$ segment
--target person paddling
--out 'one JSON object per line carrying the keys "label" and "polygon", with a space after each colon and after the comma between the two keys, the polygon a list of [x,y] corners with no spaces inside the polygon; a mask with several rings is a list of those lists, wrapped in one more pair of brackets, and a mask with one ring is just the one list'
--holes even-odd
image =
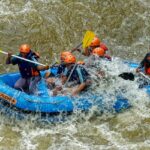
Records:
{"label": "person paddling", "polygon": [[[49,90],[50,89],[51,89],[58,85],[59,83],[60,85],[60,79],[62,74],[65,70],[66,66],[64,63],[64,60],[67,55],[71,55],[71,52],[67,51],[63,51],[62,53],[61,51],[60,58],[60,64],[54,65],[53,68],[52,66],[50,70],[46,71],[45,75],[44,76],[47,82]],[[54,67],[57,71],[57,73],[55,73],[51,72],[51,69],[52,71]]]}
{"label": "person paddling", "polygon": [[[141,62],[139,66],[138,67],[137,69],[136,67],[136,72],[138,73],[142,71],[144,71],[144,74],[150,77],[150,52],[146,54],[144,58]],[[141,83],[139,87],[141,88],[146,85],[149,85],[150,84],[148,80],[144,79],[140,79],[139,83],[140,82]]]}
{"label": "person paddling", "polygon": [[[95,36],[92,41],[90,45],[84,49],[82,54],[88,57],[92,54],[93,49],[98,48],[103,48],[105,52],[104,57],[110,60],[111,60],[111,57],[105,53],[108,51],[108,47],[106,46],[107,45],[100,41],[100,39],[96,36]],[[79,49],[73,49],[72,52],[75,51],[80,51],[81,53],[81,50]]]}
{"label": "person paddling", "polygon": [[[30,94],[34,94],[36,90],[37,83],[39,82],[41,78],[40,71],[49,69],[49,66],[43,66],[28,62],[15,57],[14,56],[13,58],[11,53],[8,53],[8,56],[6,60],[6,64],[11,64],[15,65],[18,64],[19,69],[21,76],[17,81],[14,86],[14,88],[19,90],[24,91]],[[37,61],[39,57],[35,52],[33,52],[28,44],[24,44],[20,46],[19,52],[20,52],[18,56],[37,62]]]}
{"label": "person paddling", "polygon": [[[101,78],[102,76],[103,78],[105,74],[104,71],[103,71],[101,66],[103,66],[101,63],[102,60],[107,60],[105,61],[109,60],[105,57],[105,50],[102,48],[98,47],[94,49],[93,49],[90,56],[86,61],[85,59],[85,66],[88,71],[89,72],[93,75],[94,75]],[[93,70],[95,72],[90,72]]]}
{"label": "person paddling", "polygon": [[139,72],[143,70],[141,69],[144,69],[144,73],[149,76],[150,76],[150,53],[147,53],[144,58],[141,62],[139,66],[136,70],[136,72]]}
{"label": "person paddling", "polygon": [[[61,77],[62,86],[63,85],[65,85],[68,87],[70,87],[71,95],[74,96],[78,94],[82,91],[88,86],[90,85],[90,77],[88,73],[84,68],[85,67],[81,67],[83,66],[81,65],[76,64],[76,57],[72,54],[65,56],[63,61],[66,66],[66,68]],[[59,87],[56,87],[53,92],[53,95],[57,95],[57,92],[60,90],[64,91],[63,90],[63,89]],[[69,85],[67,85],[66,84],[66,82],[69,82]]]}

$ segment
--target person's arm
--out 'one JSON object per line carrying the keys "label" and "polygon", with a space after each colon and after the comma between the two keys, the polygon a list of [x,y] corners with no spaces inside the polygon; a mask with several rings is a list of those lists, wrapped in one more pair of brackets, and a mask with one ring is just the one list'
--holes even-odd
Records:
{"label": "person's arm", "polygon": [[146,59],[148,54],[146,54],[146,55],[142,61],[141,61],[139,66],[138,67],[137,69],[136,67],[136,72],[140,72],[140,71],[144,66]]}
{"label": "person's arm", "polygon": [[86,83],[84,82],[82,83],[78,86],[78,87],[73,90],[72,95],[73,96],[77,95],[78,94],[83,90],[85,89],[86,85]]}
{"label": "person's arm", "polygon": [[46,72],[44,76],[45,79],[49,78],[49,77],[51,73],[52,72]]}
{"label": "person's arm", "polygon": [[11,64],[11,60],[12,54],[10,53],[8,53],[8,55],[6,59],[6,64]]}
{"label": "person's arm", "polygon": [[80,52],[80,54],[82,50],[79,48],[75,48],[71,50],[72,53],[76,51]]}
{"label": "person's arm", "polygon": [[37,70],[42,71],[50,69],[49,68],[48,64],[47,66],[42,66],[38,65],[37,68]]}
{"label": "person's arm", "polygon": [[61,82],[63,86],[65,84],[67,80],[67,76],[62,75],[61,78]]}
{"label": "person's arm", "polygon": [[19,61],[19,59],[14,57],[13,58],[11,53],[8,53],[8,56],[6,60],[6,64],[11,64],[16,65]]}
{"label": "person's arm", "polygon": [[63,86],[66,82],[68,77],[69,77],[70,73],[70,72],[67,67],[66,67],[62,74],[61,75],[61,82]]}
{"label": "person's arm", "polygon": [[[35,68],[39,71],[42,71],[50,69],[49,68],[48,64],[47,66],[43,66],[32,63],[30,63],[31,67]],[[38,62],[36,58],[34,57],[33,56],[31,60],[35,62]]]}
{"label": "person's arm", "polygon": [[90,52],[89,47],[87,47],[83,50],[79,48],[70,50],[72,51],[70,52],[74,52],[77,51],[81,53],[81,54],[85,56],[89,56],[90,54]]}
{"label": "person's arm", "polygon": [[83,50],[82,54],[85,56],[90,56],[90,51],[92,50],[88,47],[87,47]]}
{"label": "person's arm", "polygon": [[74,96],[78,94],[83,90],[85,89],[86,85],[86,80],[83,76],[83,72],[84,71],[80,70],[84,68],[77,67],[76,69],[79,80],[80,83],[79,86],[76,86],[78,87],[74,89],[72,93],[73,97]]}

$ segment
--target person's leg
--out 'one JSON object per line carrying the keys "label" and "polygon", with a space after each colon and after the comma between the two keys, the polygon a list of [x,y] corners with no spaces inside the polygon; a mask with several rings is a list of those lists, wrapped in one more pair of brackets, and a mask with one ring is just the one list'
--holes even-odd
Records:
{"label": "person's leg", "polygon": [[50,90],[51,89],[55,88],[55,81],[56,79],[52,77],[47,79],[46,78],[47,86]]}
{"label": "person's leg", "polygon": [[39,76],[35,77],[29,78],[31,79],[27,82],[29,82],[29,92],[30,94],[34,94],[35,93],[37,89],[37,85],[38,83],[41,79],[41,77]]}
{"label": "person's leg", "polygon": [[56,96],[57,96],[57,95],[61,90],[62,92],[62,86],[56,86],[54,90],[52,92],[54,93],[51,95]]}
{"label": "person's leg", "polygon": [[14,88],[21,91],[24,91],[24,87],[26,86],[26,79],[22,78],[19,78],[16,83],[15,82]]}
{"label": "person's leg", "polygon": [[140,78],[136,81],[139,83],[139,88],[145,88],[143,87],[149,85],[148,81],[144,80],[146,79]]}

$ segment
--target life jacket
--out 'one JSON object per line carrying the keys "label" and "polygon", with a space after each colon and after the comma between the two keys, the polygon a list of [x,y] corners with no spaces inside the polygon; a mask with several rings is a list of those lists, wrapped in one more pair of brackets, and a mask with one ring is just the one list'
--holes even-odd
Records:
{"label": "life jacket", "polygon": [[110,56],[106,54],[105,53],[104,58],[105,58],[110,61],[112,60],[111,56]]}
{"label": "life jacket", "polygon": [[60,64],[58,65],[54,65],[52,68],[51,66],[50,73],[49,77],[55,77],[53,76],[57,77],[60,77],[61,75],[65,70],[66,66],[64,64]]}
{"label": "life jacket", "polygon": [[146,63],[144,64],[145,70],[145,74],[150,75],[150,64]]}
{"label": "life jacket", "polygon": [[[72,81],[77,81],[78,84],[79,84],[86,81],[87,79],[90,76],[86,69],[82,65],[78,65],[78,64],[77,65],[76,64],[73,64],[69,70],[67,70],[66,75],[68,77],[70,76],[69,82],[72,82]],[[72,72],[71,76],[70,76],[70,73]],[[74,65],[76,65],[75,68],[74,68]],[[72,69],[74,69],[73,72],[72,72]]]}
{"label": "life jacket", "polygon": [[108,50],[108,46],[107,48],[106,44],[102,43],[100,43],[100,47],[104,49],[106,52]]}
{"label": "life jacket", "polygon": [[[106,44],[102,43],[100,43],[100,48],[104,49],[104,51],[108,51],[108,46],[107,48]],[[106,54],[103,56],[110,61],[111,61],[112,58],[110,58],[112,57]]]}
{"label": "life jacket", "polygon": [[[37,70],[37,68],[32,65],[34,64],[23,60],[20,60],[18,63],[20,73],[23,79],[24,78],[28,78],[38,76],[40,76],[40,72],[41,71]],[[31,52],[27,55],[26,59],[32,60],[33,56],[36,60],[40,57],[34,52],[30,51]],[[20,55],[19,55],[20,57],[22,56]]]}

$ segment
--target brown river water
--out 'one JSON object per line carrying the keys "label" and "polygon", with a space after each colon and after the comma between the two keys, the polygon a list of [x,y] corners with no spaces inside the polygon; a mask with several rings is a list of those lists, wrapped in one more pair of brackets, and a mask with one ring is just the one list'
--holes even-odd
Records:
{"label": "brown river water", "polygon": [[[92,30],[108,45],[111,55],[119,57],[123,59],[140,61],[149,50],[150,40],[150,0],[0,0],[0,49],[17,54],[19,45],[23,43],[29,43],[33,49],[41,54],[40,62],[47,63],[52,63],[59,56],[59,52],[63,50],[69,50],[81,42],[84,34],[87,30]],[[10,118],[5,116],[4,114],[0,114],[0,150],[84,150],[150,150],[150,98],[142,91],[138,90],[134,83],[127,82],[126,88],[129,89],[127,95],[131,100],[133,107],[130,109],[119,114],[111,115],[113,114],[105,113],[102,115],[95,115],[93,110],[87,114],[78,113],[71,116],[69,120],[61,123],[36,123],[36,116],[31,116],[30,119],[24,120],[19,120],[12,115]],[[5,65],[5,58],[7,57],[0,53],[0,73],[3,73],[17,70],[17,67]],[[109,86],[109,90],[114,88],[118,85],[114,84]],[[122,80],[118,83],[120,86],[126,84]]]}

